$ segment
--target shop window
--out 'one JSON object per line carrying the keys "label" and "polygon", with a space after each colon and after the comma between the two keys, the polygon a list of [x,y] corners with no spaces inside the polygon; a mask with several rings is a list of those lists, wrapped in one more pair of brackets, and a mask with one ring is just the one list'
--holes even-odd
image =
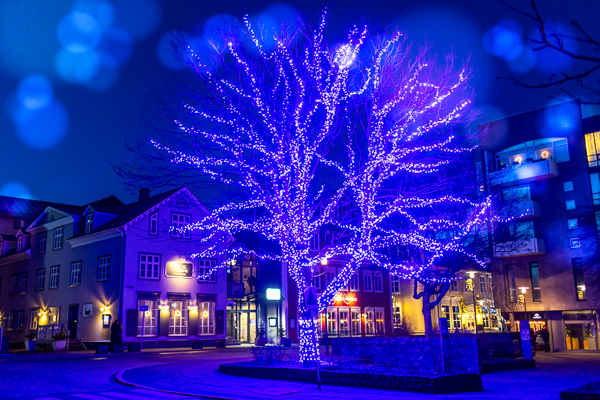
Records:
{"label": "shop window", "polygon": [[568,210],[574,210],[575,208],[575,200],[568,200],[566,201],[565,202],[565,208]]}
{"label": "shop window", "polygon": [[216,267],[216,261],[208,259],[198,259],[198,282],[217,282],[217,274],[216,270],[210,271]]}
{"label": "shop window", "polygon": [[173,230],[171,232],[171,237],[184,238],[190,238],[191,233],[189,229],[183,232],[178,232],[177,230],[185,227],[190,224],[191,220],[191,215],[174,213],[172,215],[172,226]]}
{"label": "shop window", "polygon": [[366,292],[372,292],[373,290],[373,280],[372,271],[363,271],[363,290]]}
{"label": "shop window", "polygon": [[392,293],[401,293],[400,286],[400,278],[397,276],[393,276],[392,275],[391,280]]}
{"label": "shop window", "polygon": [[329,309],[327,313],[327,325],[328,335],[335,336],[339,335],[338,334],[337,321],[337,310],[333,309],[333,310]]}
{"label": "shop window", "polygon": [[41,254],[46,252],[47,232],[42,232],[37,235],[37,254]]}
{"label": "shop window", "polygon": [[577,301],[583,301],[587,299],[586,293],[586,289],[584,273],[583,268],[583,263],[581,258],[573,258],[572,261],[573,270],[575,283],[575,287],[577,295]]}
{"label": "shop window", "polygon": [[[150,337],[157,336],[158,318],[159,313],[158,306],[158,301],[152,300],[138,300],[138,320],[137,335],[138,337],[142,335],[142,329],[144,333],[144,337]],[[148,311],[143,312],[139,311],[141,306],[148,306]]]}
{"label": "shop window", "polygon": [[199,335],[215,335],[215,302],[200,302],[198,308],[199,312],[198,321],[198,331]]}
{"label": "shop window", "polygon": [[462,327],[461,326],[460,311],[459,306],[452,306],[452,321],[453,327],[454,329],[458,329]]}
{"label": "shop window", "polygon": [[375,311],[375,333],[378,335],[384,335],[385,333],[385,328],[384,309],[382,308],[376,308]]}
{"label": "shop window", "polygon": [[586,134],[585,137],[586,148],[588,163],[588,167],[594,167],[598,166],[598,156],[600,153],[600,132],[593,132],[595,133]]}
{"label": "shop window", "polygon": [[188,300],[185,301],[170,301],[170,310],[169,333],[170,336],[187,336],[188,318]]}
{"label": "shop window", "polygon": [[531,275],[532,289],[532,297],[534,302],[541,302],[542,300],[541,295],[541,291],[539,273],[539,268],[537,262],[531,262],[529,263]]}
{"label": "shop window", "polygon": [[59,319],[59,307],[50,307],[48,311],[48,321],[46,321],[50,324],[59,324],[60,320]]}
{"label": "shop window", "polygon": [[568,182],[563,182],[563,188],[564,192],[569,192],[574,190],[574,186],[572,181],[566,181]]}
{"label": "shop window", "polygon": [[568,229],[577,229],[578,227],[578,220],[576,219],[569,219],[568,222]]}
{"label": "shop window", "polygon": [[158,280],[160,277],[160,255],[140,253],[139,266],[139,279],[151,279]]}
{"label": "shop window", "polygon": [[149,221],[150,225],[149,226],[149,234],[152,235],[158,235],[158,217],[159,215],[157,211],[150,216]]}
{"label": "shop window", "polygon": [[378,271],[373,272],[373,280],[374,292],[383,292],[383,281],[382,272]]}
{"label": "shop window", "polygon": [[590,174],[591,187],[593,203],[595,205],[600,205],[600,177],[599,173],[594,173]]}
{"label": "shop window", "polygon": [[517,292],[514,265],[508,265],[507,268],[507,277],[509,292],[509,299],[511,303],[516,303],[517,301]]}
{"label": "shop window", "polygon": [[349,334],[349,311],[344,310],[340,310],[339,315],[339,335],[342,336],[348,336]]}

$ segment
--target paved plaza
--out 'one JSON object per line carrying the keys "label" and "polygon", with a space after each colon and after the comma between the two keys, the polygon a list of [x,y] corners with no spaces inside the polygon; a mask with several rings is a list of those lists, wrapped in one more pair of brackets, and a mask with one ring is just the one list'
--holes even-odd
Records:
{"label": "paved plaza", "polygon": [[561,390],[575,387],[600,379],[600,353],[567,353],[537,354],[536,359],[538,368],[531,370],[504,371],[483,375],[484,392],[443,395],[435,395],[333,386],[323,386],[322,390],[318,390],[315,384],[265,380],[228,376],[218,372],[219,364],[224,363],[251,360],[250,349],[237,347],[228,349],[182,350],[149,350],[139,353],[98,356],[90,352],[19,354],[4,358],[0,365],[0,398],[33,399],[86,399],[90,400],[121,399],[139,400],[144,399],[173,399],[196,398],[227,399],[279,399],[286,400],[328,398],[351,399],[435,399],[453,400],[458,399],[558,399]]}

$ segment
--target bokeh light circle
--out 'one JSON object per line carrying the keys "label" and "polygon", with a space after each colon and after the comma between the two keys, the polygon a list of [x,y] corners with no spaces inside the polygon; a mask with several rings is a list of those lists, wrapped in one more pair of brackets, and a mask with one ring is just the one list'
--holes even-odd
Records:
{"label": "bokeh light circle", "polygon": [[46,107],[53,100],[54,92],[52,83],[46,78],[40,75],[29,75],[22,80],[19,85],[17,91],[17,95],[20,105],[30,110],[34,110]]}
{"label": "bokeh light circle", "polygon": [[101,0],[78,0],[73,3],[71,9],[75,12],[83,12],[88,14],[95,18],[100,24],[102,29],[104,30],[110,27],[114,20],[114,10],[113,5],[109,1]]}
{"label": "bokeh light circle", "polygon": [[55,99],[48,106],[41,109],[31,110],[21,106],[15,113],[13,120],[18,137],[24,144],[33,149],[40,150],[46,150],[54,147],[60,143],[66,134],[68,127],[68,117],[66,109],[60,102]]}
{"label": "bokeh light circle", "polygon": [[90,81],[96,74],[99,67],[99,55],[95,52],[77,53],[73,53],[62,49],[57,55],[55,59],[55,69],[58,75],[64,80],[71,83],[85,83]]}
{"label": "bokeh light circle", "polygon": [[62,18],[57,27],[57,37],[64,49],[74,53],[82,53],[94,49],[100,41],[102,33],[102,29],[100,24],[93,16],[84,12],[76,11],[68,14]]}
{"label": "bokeh light circle", "polygon": [[3,196],[22,198],[36,200],[31,194],[28,188],[23,184],[19,182],[11,181],[4,184],[0,187],[0,195]]}
{"label": "bokeh light circle", "polygon": [[[174,50],[170,42],[177,39],[175,38],[182,33],[173,30],[166,33],[162,36],[158,43],[157,48],[157,54],[158,58],[163,65],[169,69],[174,70],[182,70],[187,68],[188,64],[178,59],[178,57],[174,54]],[[189,38],[185,37],[187,43]]]}

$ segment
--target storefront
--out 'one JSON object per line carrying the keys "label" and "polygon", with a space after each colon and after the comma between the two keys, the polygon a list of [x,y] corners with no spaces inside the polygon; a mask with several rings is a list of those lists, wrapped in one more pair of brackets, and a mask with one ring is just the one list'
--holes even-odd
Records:
{"label": "storefront", "polygon": [[563,317],[567,350],[588,350],[593,351],[598,350],[596,316],[596,312],[589,310],[583,310],[581,311],[567,311],[563,312]]}
{"label": "storefront", "polygon": [[318,314],[318,321],[317,328],[319,337],[324,337],[326,333],[330,337],[349,337],[366,336],[385,335],[386,331],[386,322],[385,307],[361,307],[359,303],[357,292],[339,292],[332,301],[326,312],[322,312]]}
{"label": "storefront", "polygon": [[265,328],[264,324],[257,323],[257,302],[248,300],[249,301],[237,301],[229,300],[227,310],[227,337],[235,340],[239,343],[250,343],[254,344],[256,337],[261,337],[265,335]]}

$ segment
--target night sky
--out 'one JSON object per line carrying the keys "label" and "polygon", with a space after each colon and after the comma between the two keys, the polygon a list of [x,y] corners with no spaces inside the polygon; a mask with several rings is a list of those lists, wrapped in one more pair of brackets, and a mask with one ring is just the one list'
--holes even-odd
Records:
{"label": "night sky", "polygon": [[[223,21],[241,20],[245,14],[267,26],[298,11],[317,21],[322,8],[328,6],[328,39],[343,39],[348,26],[367,23],[371,27],[395,24],[415,43],[433,42],[432,51],[442,54],[453,50],[460,59],[470,58],[475,74],[471,81],[476,93],[475,107],[483,111],[481,122],[526,111],[556,102],[547,96],[558,91],[537,91],[520,88],[496,77],[514,76],[536,83],[561,70],[574,72],[577,66],[570,59],[543,52],[533,53],[521,36],[532,34],[533,25],[495,0],[408,1],[295,1],[274,3],[269,1],[143,0],[1,0],[0,5],[0,182],[0,194],[74,204],[83,204],[113,194],[128,203],[136,198],[123,188],[110,163],[126,162],[132,158],[124,143],[152,136],[155,127],[165,123],[158,116],[154,96],[168,97],[167,84],[184,73],[166,49],[164,35],[173,30],[182,30],[198,41],[206,40]],[[569,21],[575,19],[600,39],[600,26],[595,19],[600,13],[600,2],[593,0],[561,1],[540,1],[543,14],[565,32],[569,32]],[[528,1],[513,1],[526,9]],[[584,116],[594,114],[594,110],[585,108]]]}

